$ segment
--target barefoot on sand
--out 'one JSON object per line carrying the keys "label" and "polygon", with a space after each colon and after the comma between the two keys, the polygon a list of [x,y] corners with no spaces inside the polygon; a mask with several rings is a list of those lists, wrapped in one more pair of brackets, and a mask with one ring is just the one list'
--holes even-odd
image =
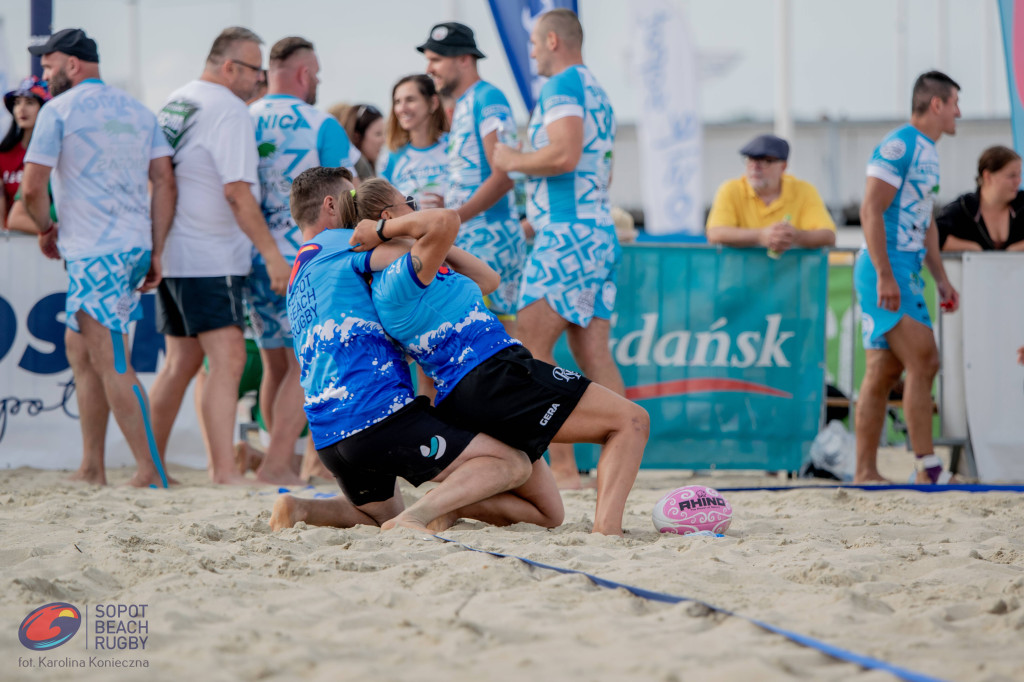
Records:
{"label": "barefoot on sand", "polygon": [[240,475],[233,470],[222,474],[217,473],[211,470],[209,473],[209,477],[212,482],[219,485],[256,485],[260,482]]}
{"label": "barefoot on sand", "polygon": [[85,483],[93,485],[106,485],[107,482],[105,474],[105,470],[81,469],[81,468],[68,477],[69,481]]}
{"label": "barefoot on sand", "polygon": [[409,515],[403,513],[381,524],[381,531],[388,531],[397,528],[405,528],[426,533],[432,535],[434,534],[428,527],[418,520]]}
{"label": "barefoot on sand", "polygon": [[452,512],[441,516],[428,523],[427,526],[428,531],[432,533],[438,533],[447,530],[456,524],[461,518],[456,512]]}
{"label": "barefoot on sand", "polygon": [[326,468],[320,459],[314,447],[308,446],[302,456],[302,460],[299,475],[304,483],[309,483],[313,477],[318,477],[330,481],[334,481],[334,476]]}
{"label": "barefoot on sand", "polygon": [[301,485],[305,482],[290,468],[272,470],[264,463],[256,472],[256,477],[259,482],[285,486],[292,485]]}
{"label": "barefoot on sand", "polygon": [[305,506],[302,500],[291,495],[284,494],[275,499],[269,524],[272,530],[275,531],[293,527],[297,522],[305,520]]}
{"label": "barefoot on sand", "polygon": [[241,476],[250,471],[255,471],[259,468],[263,461],[263,454],[252,447],[244,441],[239,441],[234,447],[236,469]]}
{"label": "barefoot on sand", "polygon": [[854,478],[853,483],[857,485],[885,485],[893,483],[877,474],[877,476],[860,478]]}

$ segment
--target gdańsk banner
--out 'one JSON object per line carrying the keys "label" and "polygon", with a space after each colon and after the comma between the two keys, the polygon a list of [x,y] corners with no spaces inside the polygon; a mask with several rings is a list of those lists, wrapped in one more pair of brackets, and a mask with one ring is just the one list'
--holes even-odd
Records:
{"label": "gda\u0144sk banner", "polygon": [[643,195],[644,231],[652,235],[679,233],[701,236],[704,231],[701,180],[702,131],[697,104],[697,55],[682,8],[666,0],[645,0],[630,5],[634,14],[633,47],[635,54],[635,71],[640,103],[637,127]]}
{"label": "gda\u0144sk banner", "polygon": [[[625,246],[612,329],[611,351],[627,385],[627,396],[647,409],[651,416],[651,435],[642,466],[650,468],[731,468],[797,470],[820,426],[824,380],[827,259],[824,251],[792,250],[777,260],[769,259],[762,250],[664,246]],[[588,446],[576,448],[581,467],[596,466],[597,449]],[[560,363],[571,363],[564,344],[556,357]]]}

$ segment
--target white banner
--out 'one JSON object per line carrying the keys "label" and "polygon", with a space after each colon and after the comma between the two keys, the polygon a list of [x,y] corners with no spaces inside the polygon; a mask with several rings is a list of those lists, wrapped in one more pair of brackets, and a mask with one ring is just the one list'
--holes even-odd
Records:
{"label": "white banner", "polygon": [[651,236],[678,233],[701,236],[704,231],[701,185],[701,125],[697,103],[697,58],[686,18],[680,8],[667,0],[647,0],[633,5],[635,21],[633,44],[636,50],[635,64],[641,104],[637,128],[643,193],[644,229]]}
{"label": "white banner", "polygon": [[[23,466],[51,469],[77,469],[80,463],[82,443],[74,385],[64,350],[64,303],[67,279],[62,263],[44,258],[34,238],[17,233],[0,237],[0,467],[9,468]],[[168,462],[204,469],[207,463],[190,388],[182,404],[168,448]],[[131,361],[144,385],[149,389],[163,355],[163,337],[155,332],[153,317],[153,295],[143,296],[146,318],[134,326],[131,353]],[[134,460],[112,415],[107,429],[106,462],[108,467],[134,465]]]}
{"label": "white banner", "polygon": [[[16,83],[17,76],[11,73],[11,66],[9,58],[4,18],[0,15],[0,96],[11,90]],[[0,106],[0,139],[6,134],[13,119],[5,106]]]}
{"label": "white banner", "polygon": [[[941,437],[949,439],[967,440],[968,431],[964,371],[964,340],[963,305],[956,313],[940,312],[934,322],[934,326],[941,356],[940,405]],[[963,260],[958,254],[947,255],[943,259],[944,268],[952,285],[963,295]]]}
{"label": "white banner", "polygon": [[963,256],[963,277],[962,304],[964,373],[968,424],[979,478],[985,483],[1024,482],[1024,366],[1017,365],[1017,349],[1024,344],[1024,311],[1019,297],[1024,288],[1024,256],[1010,253],[968,253]]}

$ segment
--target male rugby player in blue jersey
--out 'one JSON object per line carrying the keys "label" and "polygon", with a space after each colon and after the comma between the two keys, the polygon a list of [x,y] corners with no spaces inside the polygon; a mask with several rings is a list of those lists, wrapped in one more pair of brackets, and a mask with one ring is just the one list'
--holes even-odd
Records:
{"label": "male rugby player in blue jersey", "polygon": [[[65,305],[65,350],[75,378],[83,444],[82,464],[73,478],[95,484],[106,484],[104,449],[110,412],[120,428],[139,467],[128,483],[141,487],[168,483],[153,437],[147,394],[131,365],[128,338],[130,322],[142,319],[139,291],[154,289],[162,279],[161,256],[174,213],[177,189],[170,157],[172,152],[160,130],[155,116],[132,96],[100,80],[98,45],[80,29],[65,29],[53,34],[45,44],[28,48],[31,53],[39,56],[53,99],[40,110],[25,160],[23,188],[26,207],[37,227],[42,253],[52,258],[64,257],[69,282]],[[52,173],[60,227],[51,221],[49,182]]]}
{"label": "male rugby player in blue jersey", "polygon": [[888,393],[905,368],[906,374],[903,402],[911,445],[916,455],[917,483],[948,483],[951,477],[933,451],[931,387],[939,366],[939,356],[924,298],[924,283],[919,274],[923,262],[933,274],[944,311],[954,312],[958,305],[958,294],[946,276],[939,251],[938,236],[932,207],[939,190],[939,158],[935,144],[943,134],[954,135],[959,114],[957,83],[943,73],[933,71],[920,75],[913,89],[911,122],[890,132],[876,148],[868,165],[865,194],[860,213],[866,242],[856,261],[854,282],[863,315],[862,331],[867,363],[856,411],[857,466],[854,480],[858,483],[885,482],[877,469],[877,447],[884,422]]}
{"label": "male rugby player in blue jersey", "polygon": [[[282,255],[292,264],[302,241],[302,233],[289,212],[289,195],[292,179],[306,169],[318,166],[354,168],[356,155],[344,130],[334,117],[315,108],[320,65],[312,43],[300,37],[292,36],[279,40],[269,51],[268,94],[248,107],[255,129],[259,158],[258,169],[262,196],[261,207],[264,217]],[[270,438],[265,457],[255,473],[260,481],[291,485],[300,482],[298,472],[293,469],[294,444],[305,426],[298,366],[291,350],[293,341],[284,298],[273,291],[263,256],[254,251],[252,271],[245,283],[245,299],[263,367],[260,389],[260,407]]]}
{"label": "male rugby player in blue jersey", "polygon": [[[517,336],[536,358],[553,364],[553,349],[559,337],[565,332],[573,357],[586,375],[620,395],[625,395],[624,383],[609,350],[610,322],[616,296],[616,271],[621,252],[614,229],[608,192],[616,127],[612,103],[582,59],[583,31],[577,16],[569,9],[554,9],[539,17],[530,37],[539,75],[550,77],[542,88],[529,125],[529,140],[534,151],[523,153],[500,143],[494,147],[493,166],[506,172],[516,171],[527,174],[527,216],[536,233],[533,250],[525,266],[518,307]],[[578,488],[581,484],[571,448],[556,446],[550,451],[552,469],[561,487]]]}
{"label": "male rugby player in blue jersey", "polygon": [[[531,475],[531,465],[525,454],[484,435],[455,427],[442,420],[424,397],[415,398],[403,354],[384,333],[371,299],[368,282],[370,254],[354,252],[349,243],[353,231],[342,228],[353,223],[351,174],[345,169],[316,167],[301,173],[292,184],[290,210],[306,241],[298,252],[288,287],[288,312],[305,395],[305,409],[313,439],[322,461],[338,480],[346,496],[330,500],[301,500],[285,495],[276,502],[270,525],[276,529],[302,521],[317,525],[351,526],[359,524],[408,527],[425,531],[429,523],[456,510],[522,485]],[[422,236],[417,248],[426,256],[449,246],[460,224],[454,210],[437,209],[410,236]],[[440,482],[436,488],[405,510],[396,479],[400,476],[416,486],[431,480]]]}
{"label": "male rugby player in blue jersey", "polygon": [[[444,265],[446,257],[453,268],[469,273],[475,259],[456,249],[449,252],[444,243],[428,252],[419,242],[435,235],[430,227],[432,211],[417,212],[394,187],[379,178],[361,185],[356,202],[360,221],[351,240],[362,249],[372,248],[373,286],[374,305],[385,329],[435,382],[437,411],[452,423],[480,430],[526,452],[534,463],[532,482],[541,495],[558,495],[552,475],[541,457],[550,443],[592,442],[603,445],[598,467],[597,500],[593,531],[605,534],[621,534],[624,505],[638,470],[649,431],[649,417],[642,407],[576,373],[536,359],[516,340],[508,336],[496,317],[486,309],[478,285]],[[418,238],[411,251],[406,243],[381,243],[401,236]]]}
{"label": "male rugby player in blue jersey", "polygon": [[510,333],[514,333],[517,301],[526,253],[526,240],[516,212],[512,181],[504,171],[492,167],[492,154],[502,129],[511,135],[515,127],[508,100],[500,90],[480,78],[476,62],[486,57],[477,47],[472,29],[458,22],[447,22],[433,26],[428,39],[417,48],[427,59],[426,73],[433,78],[440,96],[453,98],[455,102],[448,142],[448,187],[444,206],[457,210],[461,223],[457,245],[483,260],[501,276],[501,284],[487,299],[488,307],[497,314]]}

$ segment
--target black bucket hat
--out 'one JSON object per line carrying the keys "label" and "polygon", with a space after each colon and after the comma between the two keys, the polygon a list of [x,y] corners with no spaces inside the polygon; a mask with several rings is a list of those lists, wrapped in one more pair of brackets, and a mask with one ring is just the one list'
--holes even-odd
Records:
{"label": "black bucket hat", "polygon": [[452,57],[467,54],[480,58],[487,58],[477,47],[472,29],[465,25],[457,22],[447,22],[436,25],[431,29],[429,37],[425,43],[417,47],[418,51],[423,52],[429,50],[446,57]]}

